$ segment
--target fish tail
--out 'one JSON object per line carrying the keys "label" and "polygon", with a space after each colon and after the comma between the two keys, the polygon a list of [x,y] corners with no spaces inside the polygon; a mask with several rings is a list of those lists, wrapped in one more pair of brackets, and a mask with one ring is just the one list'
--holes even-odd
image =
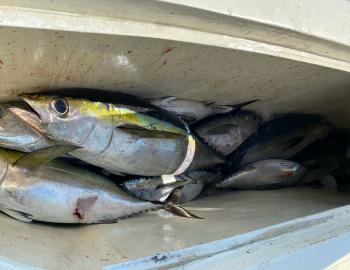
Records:
{"label": "fish tail", "polygon": [[179,205],[169,202],[163,206],[163,209],[174,214],[178,216],[180,216],[188,218],[205,219],[201,217],[196,215],[188,210]]}

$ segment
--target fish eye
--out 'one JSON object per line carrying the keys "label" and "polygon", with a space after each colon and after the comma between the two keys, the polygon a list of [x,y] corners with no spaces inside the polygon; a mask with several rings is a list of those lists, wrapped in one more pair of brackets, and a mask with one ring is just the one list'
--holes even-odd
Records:
{"label": "fish eye", "polygon": [[52,99],[51,103],[51,107],[56,114],[60,117],[64,117],[67,115],[69,110],[69,106],[67,100],[63,98],[58,97],[53,99]]}

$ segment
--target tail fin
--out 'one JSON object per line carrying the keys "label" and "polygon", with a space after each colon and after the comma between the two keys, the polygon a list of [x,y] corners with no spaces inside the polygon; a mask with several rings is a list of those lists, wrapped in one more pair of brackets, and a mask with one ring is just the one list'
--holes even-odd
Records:
{"label": "tail fin", "polygon": [[163,209],[172,213],[176,215],[188,218],[204,219],[203,218],[198,216],[194,214],[188,210],[187,210],[179,205],[177,205],[172,203],[168,203],[164,205]]}

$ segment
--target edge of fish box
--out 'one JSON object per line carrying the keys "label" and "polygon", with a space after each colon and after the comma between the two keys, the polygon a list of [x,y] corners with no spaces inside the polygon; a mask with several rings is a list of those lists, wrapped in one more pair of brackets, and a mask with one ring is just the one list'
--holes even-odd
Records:
{"label": "edge of fish box", "polygon": [[258,269],[262,267],[266,269],[281,269],[287,265],[294,269],[322,269],[329,266],[349,263],[349,258],[345,256],[349,253],[350,239],[350,206],[344,206],[316,214],[296,219],[240,235],[219,240],[171,252],[166,252],[114,265],[110,265],[103,268],[104,270],[143,269],[173,269],[177,268],[186,269],[228,269]]}

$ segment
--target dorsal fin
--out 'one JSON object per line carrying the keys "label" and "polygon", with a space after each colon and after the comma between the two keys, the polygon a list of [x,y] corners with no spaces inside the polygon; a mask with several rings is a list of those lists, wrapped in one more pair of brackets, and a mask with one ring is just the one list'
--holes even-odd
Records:
{"label": "dorsal fin", "polygon": [[33,170],[41,165],[42,165],[48,162],[57,157],[72,151],[78,148],[80,148],[79,147],[71,145],[56,145],[58,146],[53,146],[45,148],[40,149],[24,155],[19,158],[19,159],[15,161],[13,165],[27,170]]}
{"label": "dorsal fin", "polygon": [[232,105],[232,107],[236,110],[241,109],[241,108],[253,103],[254,103],[260,100],[261,99],[252,99],[254,100],[249,100],[244,102]]}

